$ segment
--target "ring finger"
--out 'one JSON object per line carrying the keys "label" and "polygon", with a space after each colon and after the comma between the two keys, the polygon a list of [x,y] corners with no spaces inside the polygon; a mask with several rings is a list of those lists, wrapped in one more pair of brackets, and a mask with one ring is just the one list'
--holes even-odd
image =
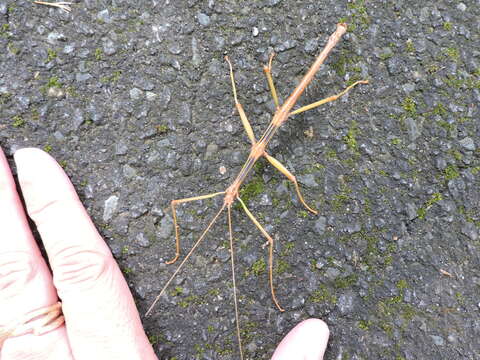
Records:
{"label": "ring finger", "polygon": [[[30,230],[8,163],[4,154],[0,148],[0,332],[10,325],[15,323],[26,314],[38,309],[55,304],[58,300],[56,291],[53,284],[51,275]],[[73,359],[66,336],[65,327],[61,326],[55,330],[39,336],[29,334],[7,338],[4,343],[0,345],[0,352],[2,360],[18,359]]]}

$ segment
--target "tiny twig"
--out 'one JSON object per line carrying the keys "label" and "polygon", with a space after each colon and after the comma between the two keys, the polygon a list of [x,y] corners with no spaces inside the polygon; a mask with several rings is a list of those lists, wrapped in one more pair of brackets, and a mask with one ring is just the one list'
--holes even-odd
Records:
{"label": "tiny twig", "polygon": [[54,3],[39,1],[34,1],[35,4],[44,5],[60,8],[66,12],[70,12],[71,11],[71,7],[69,5],[73,4],[70,2],[58,2]]}

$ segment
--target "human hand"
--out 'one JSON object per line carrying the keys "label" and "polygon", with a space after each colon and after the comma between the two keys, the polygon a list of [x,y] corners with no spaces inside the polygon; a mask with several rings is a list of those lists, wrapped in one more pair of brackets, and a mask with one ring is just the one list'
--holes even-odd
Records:
{"label": "human hand", "polygon": [[329,329],[325,322],[319,319],[312,318],[303,321],[290,331],[283,339],[276,349],[271,360],[322,360],[326,349],[329,336]]}
{"label": "human hand", "polygon": [[[71,183],[59,165],[46,153],[37,149],[23,149],[16,152],[14,156],[20,185],[29,217],[34,221],[41,236],[52,272],[48,268],[33,237],[5,156],[0,148],[0,356],[1,360],[48,359],[74,360],[117,359],[157,359],[145,334],[133,299],[121,272],[113,258],[109,249],[97,231],[79,200]],[[59,297],[62,302],[64,324],[60,313],[53,308],[45,314],[54,316],[50,325],[29,329],[37,332],[48,331],[40,335],[28,334],[8,337],[1,345],[1,339],[16,329],[19,333],[45,320],[44,315],[29,321],[33,311],[56,304]],[[24,327],[19,326],[24,320],[28,322]]]}

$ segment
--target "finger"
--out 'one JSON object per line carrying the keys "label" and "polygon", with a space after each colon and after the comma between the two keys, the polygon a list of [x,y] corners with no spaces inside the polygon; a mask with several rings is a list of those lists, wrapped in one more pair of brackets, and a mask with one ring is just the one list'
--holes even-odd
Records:
{"label": "finger", "polygon": [[53,272],[54,284],[62,301],[68,335],[75,359],[156,359],[152,349],[144,332],[133,299],[126,283],[108,248],[85,211],[71,183],[59,165],[46,153],[37,149],[22,149],[15,154],[19,178],[29,216],[34,220],[40,233],[48,255]]}
{"label": "finger", "polygon": [[325,322],[319,319],[312,318],[301,322],[286,335],[276,349],[271,360],[289,360],[293,359],[316,360],[322,360],[327,344],[329,336],[329,329]]}
{"label": "finger", "polygon": [[[48,306],[57,302],[57,296],[50,273],[32,235],[6,158],[2,150],[0,148],[0,326],[13,326],[26,314],[34,310]],[[6,360],[11,359],[26,359],[26,353],[30,359],[72,359],[66,337],[65,327],[62,327],[41,336],[27,335],[9,338],[5,341],[1,350],[1,358]]]}

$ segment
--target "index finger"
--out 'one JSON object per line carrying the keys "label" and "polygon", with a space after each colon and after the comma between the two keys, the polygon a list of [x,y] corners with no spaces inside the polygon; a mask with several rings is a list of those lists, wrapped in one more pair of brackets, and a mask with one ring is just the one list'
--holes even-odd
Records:
{"label": "index finger", "polygon": [[109,249],[97,231],[81,203],[70,181],[59,165],[46,153],[37,149],[23,149],[18,151],[14,155],[18,170],[18,176],[24,196],[28,214],[36,224],[48,255],[53,272],[54,284],[63,303],[63,310],[72,351],[76,359],[103,359],[107,358],[124,359],[156,359],[144,332],[131,294],[121,272],[113,258]]}

